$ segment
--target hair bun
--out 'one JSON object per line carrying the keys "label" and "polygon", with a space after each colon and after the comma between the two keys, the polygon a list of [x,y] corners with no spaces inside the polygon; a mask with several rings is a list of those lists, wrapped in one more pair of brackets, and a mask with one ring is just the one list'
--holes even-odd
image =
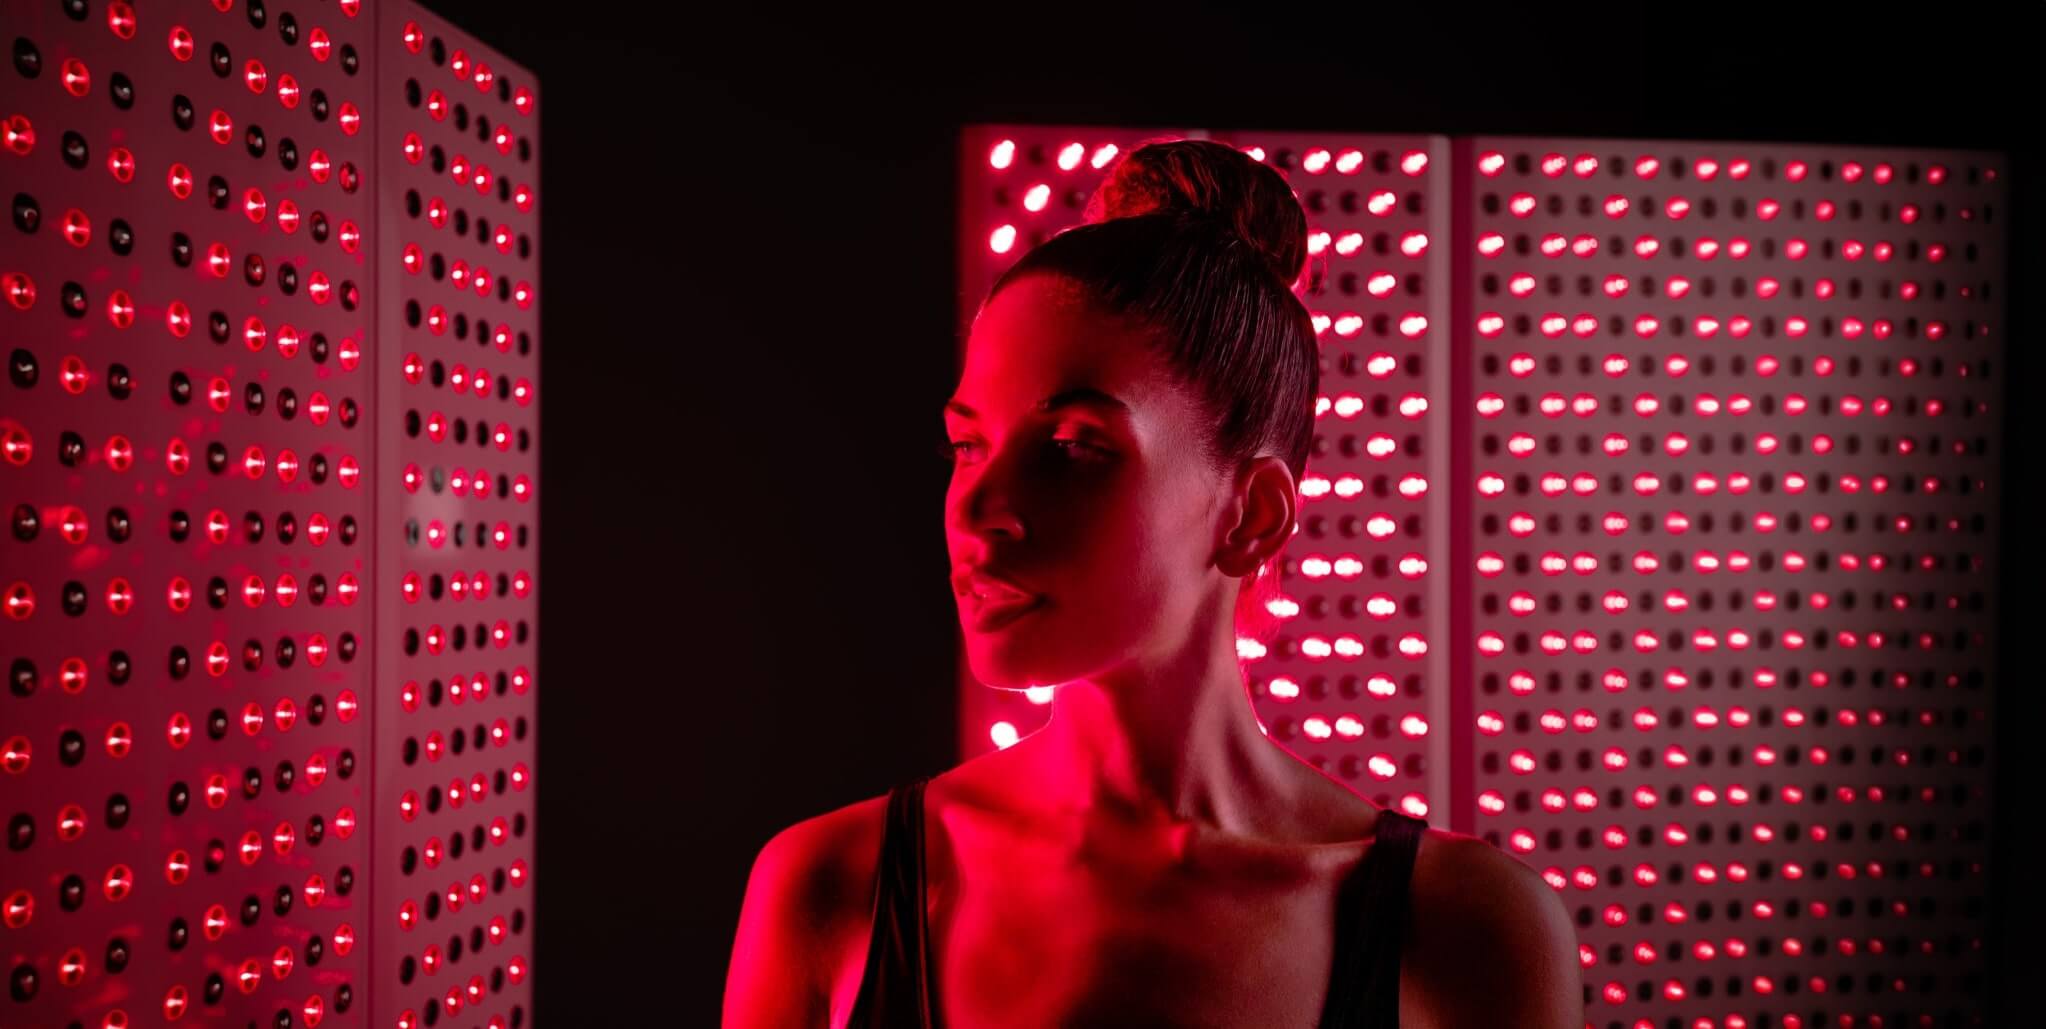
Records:
{"label": "hair bun", "polygon": [[1306,216],[1287,181],[1274,169],[1223,143],[1207,140],[1182,139],[1143,144],[1120,159],[1089,201],[1085,216],[1088,223],[1162,212],[1176,212],[1219,220],[1259,252],[1275,279],[1291,289],[1306,262]]}

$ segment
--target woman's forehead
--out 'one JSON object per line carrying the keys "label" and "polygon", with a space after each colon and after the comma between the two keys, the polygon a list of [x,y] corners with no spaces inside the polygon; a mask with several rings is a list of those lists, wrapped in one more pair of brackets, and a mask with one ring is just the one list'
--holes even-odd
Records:
{"label": "woman's forehead", "polygon": [[1145,333],[1123,320],[1103,314],[1084,302],[1075,292],[1044,277],[1034,277],[1011,284],[983,309],[970,332],[960,384],[954,395],[976,406],[974,398],[1024,407],[1062,388],[1090,387],[1115,395],[1133,408],[1170,399],[1162,395],[1169,380]]}

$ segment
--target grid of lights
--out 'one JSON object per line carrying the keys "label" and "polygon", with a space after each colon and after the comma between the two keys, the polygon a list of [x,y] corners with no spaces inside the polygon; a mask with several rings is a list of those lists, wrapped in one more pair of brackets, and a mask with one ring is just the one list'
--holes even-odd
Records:
{"label": "grid of lights", "polygon": [[379,326],[397,370],[378,379],[385,411],[401,412],[380,440],[380,465],[395,488],[383,491],[380,515],[404,544],[379,550],[379,577],[401,602],[380,606],[379,680],[391,691],[377,741],[378,809],[384,815],[377,853],[379,931],[372,1024],[414,1029],[447,1019],[499,1029],[523,1023],[531,1005],[532,941],[527,932],[533,900],[538,433],[538,98],[533,77],[415,5],[384,10],[380,78],[385,124],[377,156],[384,186],[382,256],[391,289]]}
{"label": "grid of lights", "polygon": [[1470,170],[1469,251],[1458,282],[1469,307],[1467,422],[1459,428],[1469,461],[1473,831],[1537,867],[1578,913],[1587,990],[1595,1016],[1686,1014],[1697,1024],[1890,1024],[1925,1018],[1980,990],[1985,851],[1972,844],[1987,830],[1992,530],[1998,463],[1991,420],[2000,404],[2001,185],[1994,156],[1848,148],[1672,142],[1477,139],[1458,144]]}
{"label": "grid of lights", "polygon": [[0,806],[9,848],[0,866],[1,1024],[97,1027],[193,1023],[521,1026],[530,1014],[538,508],[538,93],[532,77],[413,4],[343,1],[310,9],[218,0],[163,8],[121,2],[14,5],[0,34],[0,168],[11,209],[0,257],[0,326],[9,373],[0,390],[0,667]]}
{"label": "grid of lights", "polygon": [[[1309,213],[1312,257],[1303,291],[1325,354],[1317,439],[1277,611],[1287,622],[1269,652],[1245,639],[1239,648],[1266,730],[1374,800],[1490,841],[1540,871],[1577,916],[1588,1013],[1594,1024],[1720,1027],[1916,1024],[1977,1003],[1983,980],[1996,526],[2005,200],[2000,154],[1775,144],[1150,131],[977,125],[962,139],[961,337],[991,281],[1032,246],[1072,223],[1117,155],[1152,138],[1218,138],[1283,171]],[[1042,724],[1049,686],[1019,697],[979,688],[962,659],[962,741],[968,754],[1011,743]]]}

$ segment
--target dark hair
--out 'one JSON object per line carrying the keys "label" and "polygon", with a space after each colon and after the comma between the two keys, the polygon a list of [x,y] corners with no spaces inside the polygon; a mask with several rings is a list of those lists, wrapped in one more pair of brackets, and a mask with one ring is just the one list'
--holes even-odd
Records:
{"label": "dark hair", "polygon": [[[1073,282],[1096,310],[1143,327],[1172,374],[1196,395],[1214,428],[1201,442],[1207,458],[1231,473],[1244,461],[1268,452],[1282,456],[1298,481],[1303,477],[1314,434],[1314,405],[1319,385],[1319,350],[1311,316],[1294,289],[1306,260],[1307,221],[1293,190],[1278,172],[1221,142],[1186,139],[1147,143],[1122,156],[1087,204],[1085,224],[1065,230],[1023,255],[990,289],[989,300],[1012,282],[1034,275],[1051,275]],[[1278,626],[1264,605],[1277,592],[1277,555],[1240,592],[1237,629],[1267,643]]]}

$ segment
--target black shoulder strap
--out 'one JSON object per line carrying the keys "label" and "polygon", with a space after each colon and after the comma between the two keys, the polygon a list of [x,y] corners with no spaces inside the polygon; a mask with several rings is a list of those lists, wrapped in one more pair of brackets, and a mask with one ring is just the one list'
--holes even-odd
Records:
{"label": "black shoulder strap", "polygon": [[883,839],[874,882],[872,929],[862,981],[848,1023],[848,1029],[930,1029],[932,1023],[927,982],[927,935],[923,896],[924,872],[922,798],[927,778],[896,785],[890,792]]}
{"label": "black shoulder strap", "polygon": [[1328,995],[1320,1025],[1325,1029],[1397,1029],[1400,954],[1408,909],[1408,890],[1414,859],[1428,822],[1388,808],[1381,811],[1369,851],[1339,890],[1334,951]]}

